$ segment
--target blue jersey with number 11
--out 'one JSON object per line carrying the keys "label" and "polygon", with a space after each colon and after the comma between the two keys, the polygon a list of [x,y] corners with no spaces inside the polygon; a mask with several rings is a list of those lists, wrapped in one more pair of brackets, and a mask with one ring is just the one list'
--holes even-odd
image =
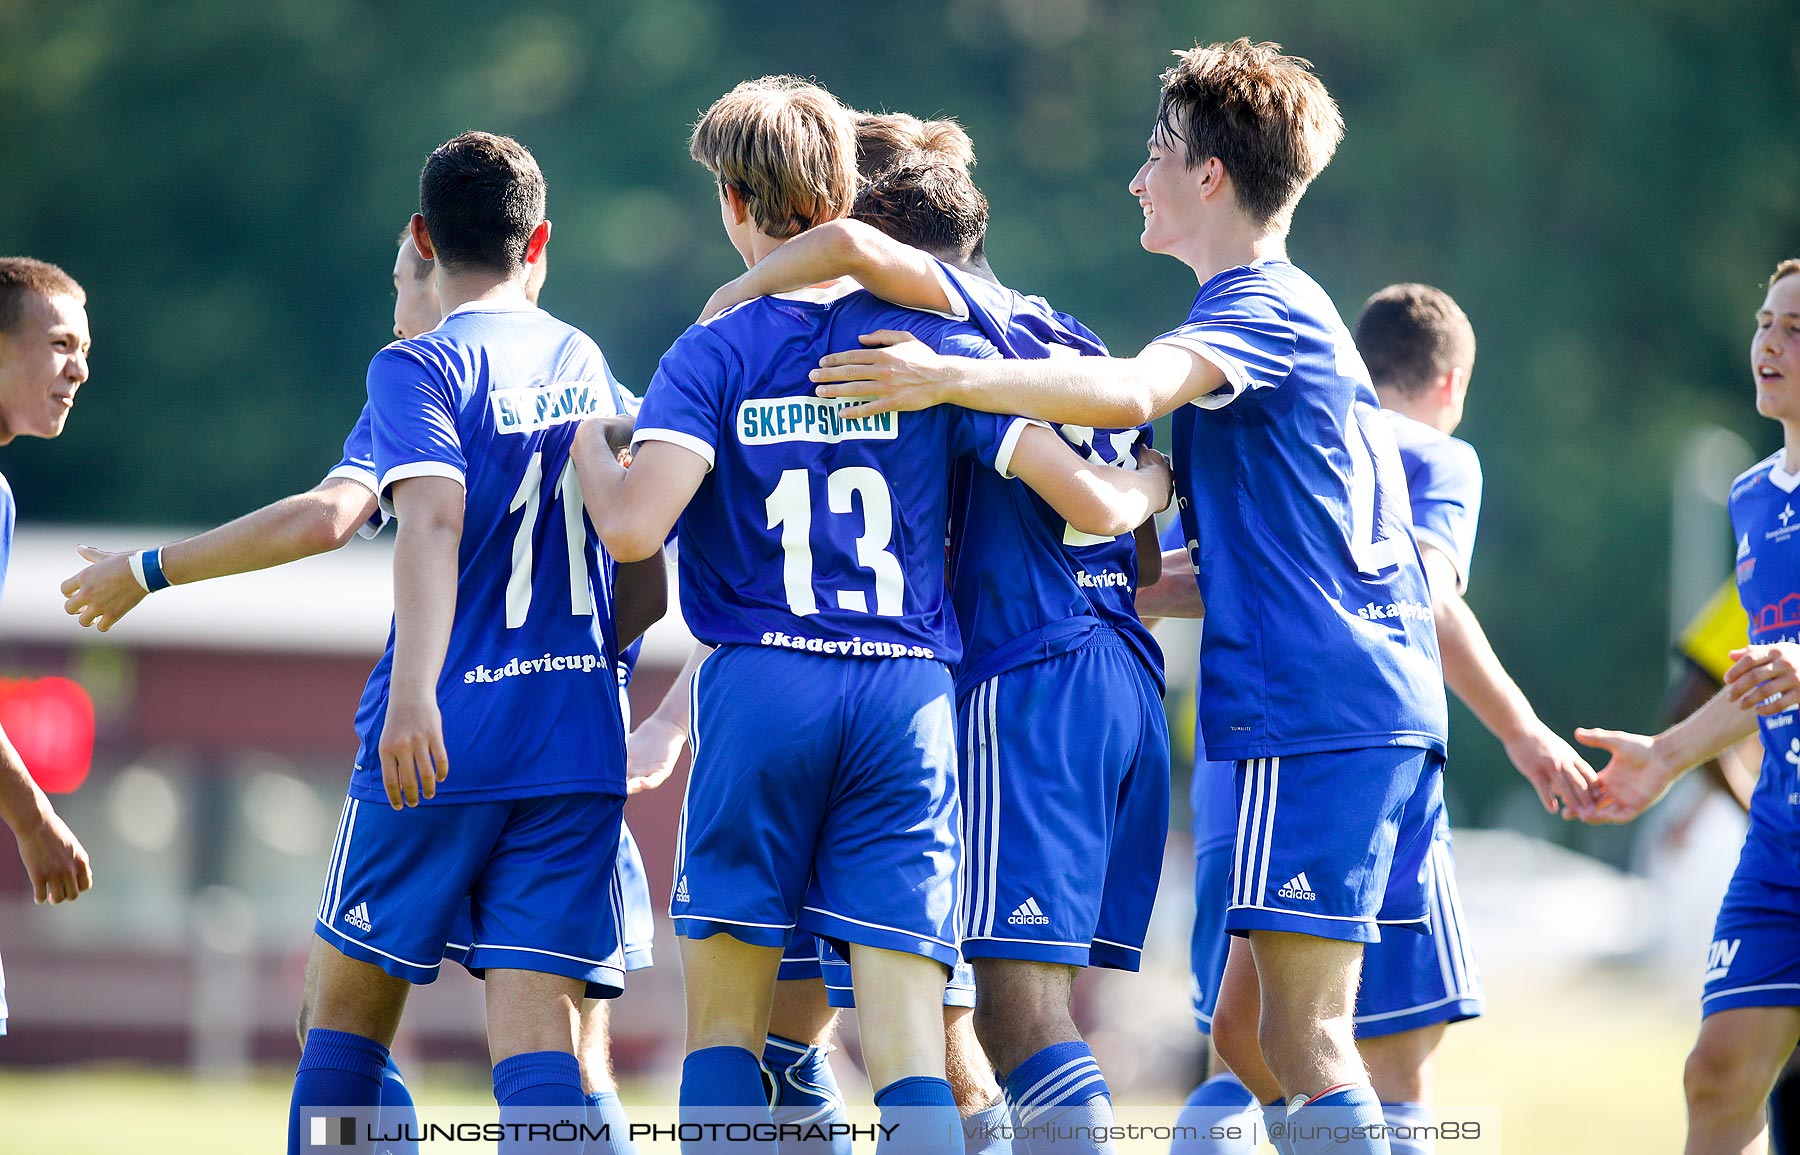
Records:
{"label": "blue jersey with number 11", "polygon": [[[439,786],[437,801],[471,802],[581,791],[624,793],[624,741],[617,689],[610,570],[588,523],[569,452],[580,419],[618,413],[620,403],[599,348],[586,335],[536,308],[476,304],[457,309],[430,333],[391,344],[376,356],[367,375],[375,473],[384,507],[395,484],[408,478],[441,477],[459,481],[465,489],[454,620],[437,693],[451,773]],[[356,719],[361,746],[349,793],[360,800],[385,800],[377,748],[387,709],[394,637],[370,678]]]}
{"label": "blue jersey with number 11", "polygon": [[1004,472],[1025,422],[946,406],[851,421],[840,416],[848,400],[818,398],[808,374],[826,354],[859,348],[858,335],[881,329],[905,329],[941,352],[994,357],[995,349],[964,323],[902,309],[857,291],[828,300],[759,297],[689,329],[664,356],[638,413],[636,438],[678,444],[703,458],[711,468],[681,518],[680,582],[683,613],[695,637],[712,645],[759,645],[845,657],[921,657],[953,664],[961,653],[956,623],[944,580],[951,459],[968,455]]}

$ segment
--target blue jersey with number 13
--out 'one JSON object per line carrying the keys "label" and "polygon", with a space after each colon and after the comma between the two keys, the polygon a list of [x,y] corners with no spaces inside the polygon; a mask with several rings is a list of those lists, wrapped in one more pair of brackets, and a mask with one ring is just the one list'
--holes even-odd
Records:
{"label": "blue jersey with number 13", "polygon": [[710,644],[760,645],[844,657],[921,657],[954,664],[961,645],[944,578],[950,461],[967,455],[1005,472],[1024,422],[947,406],[857,420],[840,417],[848,401],[817,398],[808,374],[824,354],[859,348],[858,335],[880,329],[906,329],[941,352],[995,357],[995,349],[967,324],[901,309],[859,291],[827,301],[766,297],[745,303],[687,331],[663,357],[637,419],[637,439],[678,444],[703,458],[711,469],[681,517],[682,612],[696,637]]}

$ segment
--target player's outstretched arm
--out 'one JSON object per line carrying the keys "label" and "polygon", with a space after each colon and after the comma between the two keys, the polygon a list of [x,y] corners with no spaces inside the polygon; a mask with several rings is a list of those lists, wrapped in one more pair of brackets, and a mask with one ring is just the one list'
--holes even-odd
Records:
{"label": "player's outstretched arm", "polygon": [[[293,494],[211,530],[161,547],[157,552],[161,570],[169,584],[185,584],[282,565],[339,548],[350,540],[375,512],[377,499],[371,490],[354,480],[333,476],[305,493]],[[91,564],[62,583],[66,611],[84,625],[107,631],[151,592],[130,562],[134,551],[110,551],[84,545],[77,550]]]}
{"label": "player's outstretched arm", "polygon": [[1205,617],[1205,607],[1199,591],[1190,556],[1185,549],[1168,550],[1161,555],[1159,580],[1152,584],[1141,584],[1134,603],[1141,619],[1180,618],[1198,619]]}
{"label": "player's outstretched arm", "polygon": [[659,787],[671,774],[688,739],[691,704],[690,690],[695,671],[713,648],[698,642],[674,682],[655,710],[632,731],[627,743],[627,794],[634,794]]}
{"label": "player's outstretched arm", "polygon": [[810,375],[820,397],[871,398],[843,411],[846,419],[893,411],[918,410],[945,403],[988,412],[1021,415],[1054,422],[1126,429],[1152,420],[1227,384],[1222,372],[1203,357],[1177,345],[1154,343],[1132,358],[1075,357],[1022,360],[980,359],[940,355],[904,332],[883,330],[860,337],[866,348],[827,355]]}
{"label": "player's outstretched arm", "polygon": [[[1702,765],[1701,769],[1718,789],[1729,797],[1744,811],[1748,811],[1761,767],[1755,760],[1740,756],[1740,749],[1748,744],[1741,743]],[[1670,722],[1678,721],[1703,705],[1721,689],[1721,683],[1684,654],[1683,670],[1665,705],[1665,719]]]}
{"label": "player's outstretched arm", "polygon": [[8,737],[0,730],[0,818],[12,830],[37,903],[72,901],[92,885],[92,871],[87,853],[55,811],[45,793],[35,784]]}
{"label": "player's outstretched arm", "polygon": [[1073,451],[1064,439],[1046,426],[1032,424],[1021,432],[1007,470],[1025,482],[1077,531],[1110,538],[1129,533],[1167,507],[1172,495],[1172,472],[1166,458],[1155,450],[1140,446],[1136,470],[1090,461]]}
{"label": "player's outstretched arm", "polygon": [[658,554],[678,518],[705,477],[710,463],[692,450],[663,441],[647,441],[634,449],[629,470],[617,460],[616,451],[622,425],[615,418],[593,418],[582,423],[571,451],[589,517],[608,552],[621,563],[641,561]]}
{"label": "player's outstretched arm", "polygon": [[1584,818],[1593,816],[1595,773],[1572,746],[1545,725],[1498,658],[1477,618],[1459,593],[1455,564],[1435,546],[1421,545],[1429,581],[1446,685],[1463,701],[1489,731],[1502,742],[1510,761],[1537,793],[1546,811]]}
{"label": "player's outstretched arm", "polygon": [[[1757,713],[1732,698],[1729,676],[1727,686],[1694,713],[1654,737],[1602,729],[1579,728],[1574,736],[1584,745],[1606,750],[1611,757],[1596,781],[1597,805],[1588,822],[1629,822],[1661,798],[1683,774],[1753,733],[1757,727]],[[1732,668],[1734,672],[1747,665],[1748,655]]]}
{"label": "player's outstretched arm", "polygon": [[439,476],[416,476],[394,483],[390,497],[399,526],[394,555],[394,646],[387,714],[378,746],[387,798],[396,811],[431,797],[450,771],[436,692],[453,625],[465,495],[460,481]]}
{"label": "player's outstretched arm", "polygon": [[848,275],[877,297],[906,307],[962,315],[965,307],[946,284],[932,256],[895,240],[866,224],[845,218],[819,225],[782,244],[746,272],[713,293],[701,315],[702,322],[731,306],[763,296],[789,292]]}

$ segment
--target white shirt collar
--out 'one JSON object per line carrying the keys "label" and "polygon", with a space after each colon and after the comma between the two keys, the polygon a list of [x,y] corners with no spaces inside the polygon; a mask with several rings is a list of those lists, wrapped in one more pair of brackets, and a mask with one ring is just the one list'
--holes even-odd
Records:
{"label": "white shirt collar", "polygon": [[444,315],[444,320],[461,313],[470,312],[491,313],[528,312],[538,311],[538,307],[527,302],[476,299],[459,304]]}
{"label": "white shirt collar", "polygon": [[1778,455],[1779,461],[1771,466],[1769,477],[1771,483],[1784,492],[1792,493],[1800,483],[1800,473],[1790,472],[1786,469],[1787,461],[1785,447]]}

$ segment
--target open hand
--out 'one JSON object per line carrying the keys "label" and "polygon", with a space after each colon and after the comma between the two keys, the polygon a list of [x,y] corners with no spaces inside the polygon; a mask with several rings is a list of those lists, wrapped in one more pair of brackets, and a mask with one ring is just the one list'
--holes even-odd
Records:
{"label": "open hand", "polygon": [[818,396],[832,398],[868,398],[860,404],[844,408],[842,417],[852,419],[883,413],[921,410],[942,403],[956,359],[942,356],[906,331],[881,330],[860,336],[864,349],[829,354],[820,360],[820,367],[810,372]]}
{"label": "open hand", "polygon": [[627,794],[632,795],[657,788],[664,783],[676,767],[687,738],[685,731],[680,727],[652,715],[633,730],[627,741]]}
{"label": "open hand", "polygon": [[1591,822],[1612,823],[1630,822],[1666,793],[1676,777],[1655,758],[1652,739],[1645,735],[1602,729],[1580,728],[1575,733],[1577,740],[1584,745],[1608,751],[1610,758],[1595,782],[1596,805],[1584,819]]}
{"label": "open hand", "polygon": [[1547,812],[1573,818],[1593,817],[1597,800],[1593,797],[1596,773],[1569,744],[1546,727],[1540,725],[1506,745],[1506,752],[1515,767],[1533,787]]}
{"label": "open hand", "polygon": [[146,597],[148,592],[132,573],[129,563],[130,551],[109,551],[86,545],[77,546],[77,553],[91,564],[63,582],[59,588],[65,597],[65,612],[78,617],[80,626],[91,626],[105,632]]}

